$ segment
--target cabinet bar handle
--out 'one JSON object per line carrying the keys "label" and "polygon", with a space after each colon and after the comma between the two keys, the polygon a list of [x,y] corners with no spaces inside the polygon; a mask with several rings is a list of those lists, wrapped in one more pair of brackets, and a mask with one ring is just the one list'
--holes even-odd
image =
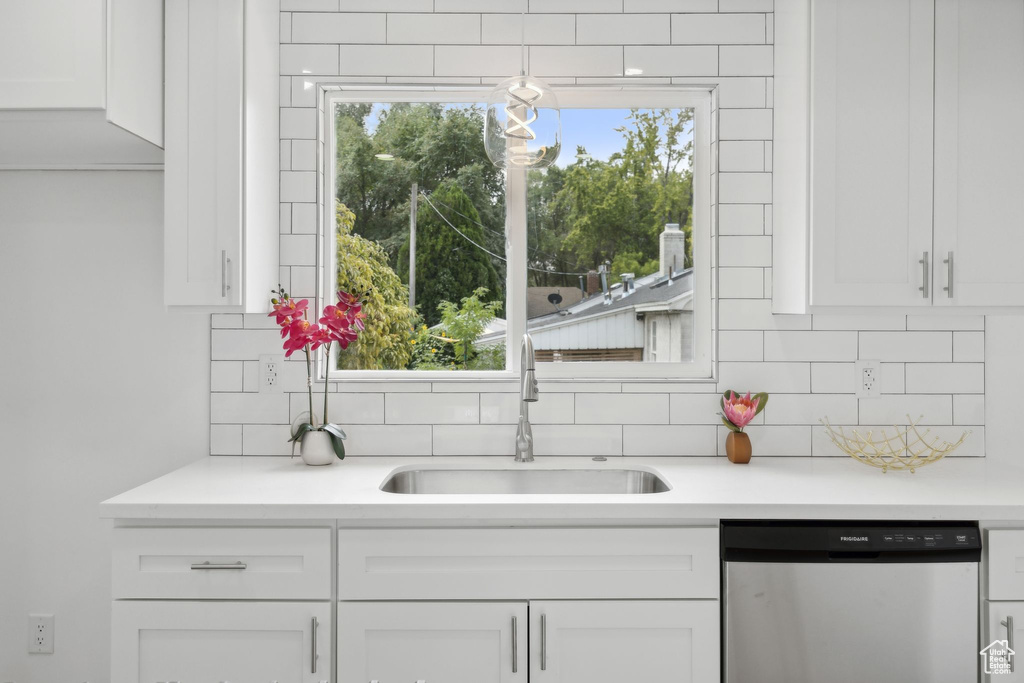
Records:
{"label": "cabinet bar handle", "polygon": [[929,252],[925,251],[922,258],[919,262],[922,266],[922,286],[918,288],[922,293],[923,298],[928,299],[930,295],[929,288]]}
{"label": "cabinet bar handle", "polygon": [[518,663],[517,665],[518,655],[517,618],[513,615],[512,620],[512,673],[517,673]]}
{"label": "cabinet bar handle", "polygon": [[950,299],[954,298],[954,255],[952,251],[947,253],[947,258],[943,261],[947,266],[947,285],[943,288],[947,293],[947,297]]}
{"label": "cabinet bar handle", "polygon": [[244,570],[248,567],[246,564],[240,561],[233,563],[212,563],[208,561],[200,563],[195,563],[191,564],[191,570]]}
{"label": "cabinet bar handle", "polygon": [[[1012,651],[1014,649],[1013,642],[1013,638],[1014,624],[1013,617],[1008,615],[1005,620],[1003,620],[999,623],[1006,628],[1007,636],[1007,648]],[[1010,672],[1014,673],[1014,661],[1011,656],[1009,663],[1010,667]]]}
{"label": "cabinet bar handle", "polygon": [[229,271],[231,260],[226,254],[226,250],[222,250],[221,254],[222,268],[221,297],[226,297],[228,292],[231,288],[229,281]]}
{"label": "cabinet bar handle", "polygon": [[540,654],[541,658],[541,670],[543,671],[547,669],[547,636],[546,615],[542,614],[540,618],[541,648]]}
{"label": "cabinet bar handle", "polygon": [[311,673],[316,674],[317,670],[318,651],[317,644],[318,619],[314,616],[312,619],[312,647],[311,658],[312,660]]}

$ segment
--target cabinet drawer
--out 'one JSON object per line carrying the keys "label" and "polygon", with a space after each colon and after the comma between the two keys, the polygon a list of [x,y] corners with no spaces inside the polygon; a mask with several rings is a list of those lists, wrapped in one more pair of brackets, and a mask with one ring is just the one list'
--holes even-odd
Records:
{"label": "cabinet drawer", "polygon": [[717,598],[719,594],[718,528],[594,529],[473,529],[345,529],[339,531],[339,599],[344,600],[431,599],[544,599],[627,598]]}
{"label": "cabinet drawer", "polygon": [[1024,530],[989,530],[987,541],[989,600],[1024,600]]}
{"label": "cabinet drawer", "polygon": [[271,599],[331,599],[331,529],[259,528],[119,528],[114,530],[113,571],[113,598],[236,599],[260,598]]}

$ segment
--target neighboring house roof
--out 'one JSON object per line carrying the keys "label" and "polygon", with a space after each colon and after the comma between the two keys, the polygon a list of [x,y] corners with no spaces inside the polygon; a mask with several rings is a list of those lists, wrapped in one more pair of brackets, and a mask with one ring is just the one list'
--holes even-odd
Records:
{"label": "neighboring house roof", "polygon": [[[657,273],[637,279],[634,284],[634,291],[624,296],[621,283],[611,287],[611,302],[606,304],[603,293],[594,294],[556,312],[528,319],[527,326],[537,348],[625,348],[642,345],[642,329],[619,333],[623,326],[637,327],[636,314],[643,312],[682,310],[690,306],[693,292],[693,268],[669,276]],[[559,341],[549,345],[541,337],[562,327],[586,327],[588,340],[593,332],[599,335],[599,341],[578,345]],[[478,343],[484,345],[499,343],[505,339],[504,331],[485,333],[478,339]],[[640,333],[639,342],[635,337]]]}
{"label": "neighboring house roof", "polygon": [[[527,292],[527,318],[534,318],[568,308],[582,300],[584,296],[582,291],[577,287],[563,287],[528,287]],[[547,299],[552,294],[557,294],[562,297],[562,301],[556,306]]]}

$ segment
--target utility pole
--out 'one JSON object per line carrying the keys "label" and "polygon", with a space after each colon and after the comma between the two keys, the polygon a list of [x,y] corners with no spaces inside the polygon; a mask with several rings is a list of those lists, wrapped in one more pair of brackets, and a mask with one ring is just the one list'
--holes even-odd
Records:
{"label": "utility pole", "polygon": [[410,232],[409,267],[409,307],[415,310],[415,306],[416,296],[415,292],[416,274],[416,225],[418,205],[418,184],[414,182],[411,187]]}

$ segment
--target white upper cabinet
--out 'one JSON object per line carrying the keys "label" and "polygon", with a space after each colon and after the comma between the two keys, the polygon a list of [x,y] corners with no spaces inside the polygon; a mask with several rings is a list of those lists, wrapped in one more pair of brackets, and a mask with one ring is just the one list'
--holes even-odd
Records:
{"label": "white upper cabinet", "polygon": [[1004,306],[1024,304],[1024,272],[1020,260],[1024,247],[1024,132],[1020,117],[1024,109],[1024,4],[1018,0],[936,0],[935,129],[935,183],[934,246],[936,258],[935,305]]}
{"label": "white upper cabinet", "polygon": [[161,163],[163,139],[162,68],[163,3],[159,0],[34,0],[30,2],[5,2],[0,28],[0,149],[4,150],[0,163],[3,168],[93,167]]}
{"label": "white upper cabinet", "polygon": [[165,303],[169,305],[255,312],[265,311],[278,276],[279,101],[279,10],[274,0],[167,0],[165,50]]}
{"label": "white upper cabinet", "polygon": [[926,279],[932,246],[932,87],[934,8],[932,0],[816,0],[812,3],[811,82],[811,305],[929,306],[930,286]]}

